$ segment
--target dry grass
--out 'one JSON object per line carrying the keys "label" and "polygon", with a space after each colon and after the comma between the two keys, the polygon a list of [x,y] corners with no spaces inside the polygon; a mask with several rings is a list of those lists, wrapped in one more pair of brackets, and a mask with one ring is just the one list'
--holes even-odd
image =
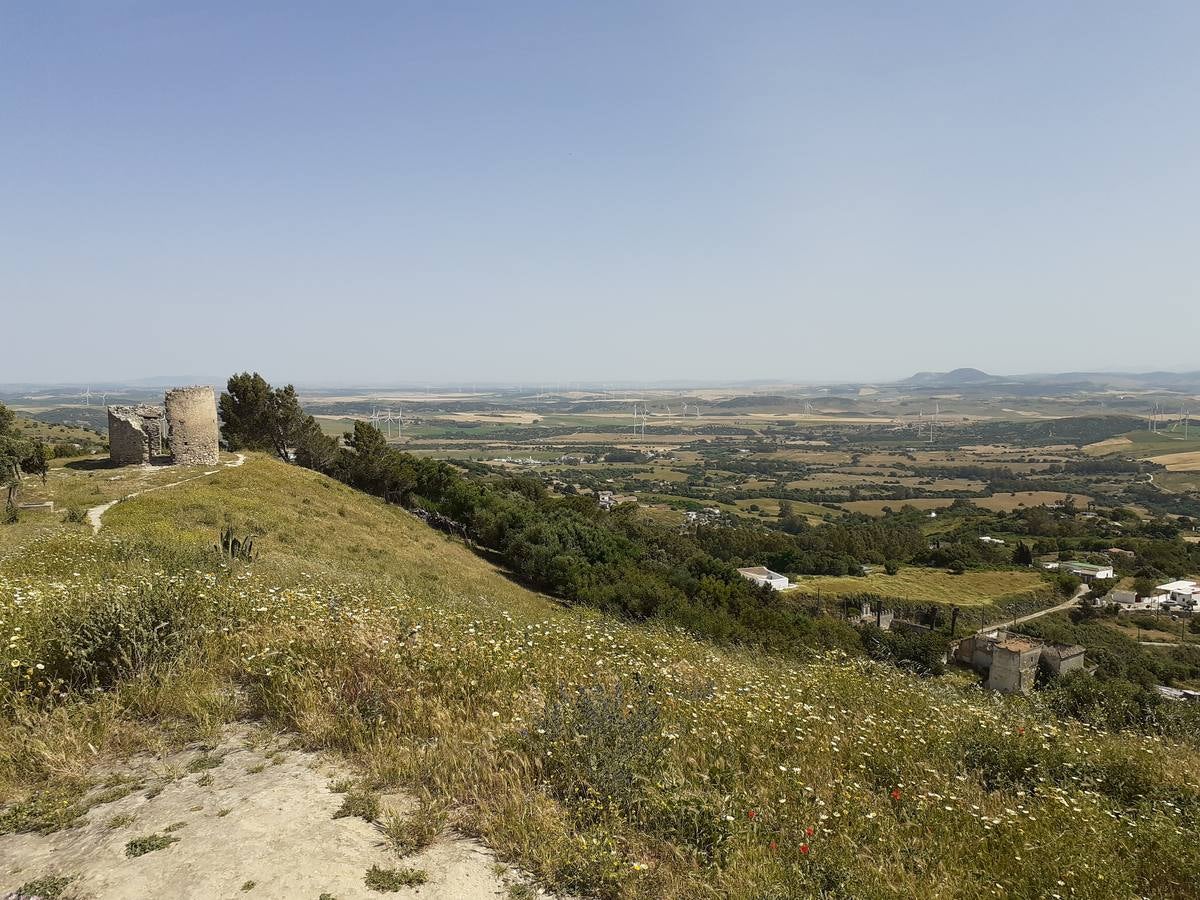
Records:
{"label": "dry grass", "polygon": [[1033,593],[1045,588],[1045,583],[1039,574],[1029,571],[970,571],[957,575],[940,570],[906,566],[893,577],[881,572],[861,577],[808,576],[798,579],[798,592],[834,596],[865,592],[870,592],[920,603],[956,604],[960,606],[985,606],[1007,598]]}
{"label": "dry grass", "polygon": [[[342,753],[371,791],[404,787],[453,812],[455,827],[477,835],[555,890],[605,898],[911,897],[1040,896],[1057,880],[1078,899],[1117,896],[1188,897],[1200,875],[1189,808],[1200,760],[1195,750],[1135,736],[1108,736],[1057,721],[1034,703],[983,696],[953,680],[923,680],[865,660],[834,657],[802,662],[713,647],[676,631],[623,624],[586,610],[567,609],[519,587],[462,547],[393,508],[312,473],[253,457],[244,467],[116,506],[98,538],[50,525],[20,554],[0,554],[0,626],[16,661],[0,684],[0,795],[13,802],[0,813],[0,827],[69,821],[88,767],[135,750],[185,741],[247,716],[297,732],[306,746]],[[108,691],[45,705],[30,693],[61,634],[43,627],[66,610],[82,618],[111,597],[123,598],[131,615],[166,582],[176,594],[191,631],[171,652],[127,674]],[[226,568],[206,550],[224,521],[257,534],[262,556],[252,567]],[[592,704],[556,732],[547,701],[580,696],[577,689],[622,702]],[[1149,808],[1101,775],[1112,770],[1130,784],[1184,805]],[[637,753],[610,753],[633,732],[654,738],[646,772]],[[577,782],[553,763],[567,749],[597,775]],[[1017,573],[994,573],[1006,582],[977,592],[1019,589]],[[645,711],[642,731],[633,731],[626,708]],[[1016,782],[996,781],[1016,759]],[[620,785],[619,799],[605,796],[603,784]]]}
{"label": "dry grass", "polygon": [[1150,461],[1164,466],[1170,472],[1183,472],[1200,471],[1200,451],[1183,452],[1173,453],[1149,457]]}
{"label": "dry grass", "polygon": [[840,504],[841,507],[853,512],[859,512],[871,515],[883,515],[884,508],[889,508],[898,511],[905,506],[911,506],[923,510],[935,510],[949,507],[954,501],[950,499],[936,498],[916,498],[903,500],[880,500],[852,501]]}
{"label": "dry grass", "polygon": [[1069,497],[1074,497],[1076,504],[1081,508],[1087,505],[1091,498],[1081,494],[1070,494],[1052,491],[1026,491],[1013,493],[999,493],[990,497],[974,499],[972,502],[982,508],[994,511],[1007,512],[1020,508],[1052,504],[1065,501]]}

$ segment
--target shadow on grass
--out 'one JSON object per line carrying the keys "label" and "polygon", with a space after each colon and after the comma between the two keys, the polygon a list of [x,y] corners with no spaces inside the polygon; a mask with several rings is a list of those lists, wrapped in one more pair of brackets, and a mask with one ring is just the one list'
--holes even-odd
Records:
{"label": "shadow on grass", "polygon": [[[126,468],[132,467],[117,464],[108,457],[92,457],[84,459],[74,460],[63,464],[63,468],[79,471],[93,471]],[[159,456],[153,458],[148,465],[155,467],[164,467],[174,465],[171,456]]]}

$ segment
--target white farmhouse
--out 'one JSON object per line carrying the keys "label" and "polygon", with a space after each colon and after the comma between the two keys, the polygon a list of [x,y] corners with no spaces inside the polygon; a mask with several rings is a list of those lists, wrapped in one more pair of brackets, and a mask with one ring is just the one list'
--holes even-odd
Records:
{"label": "white farmhouse", "polygon": [[1115,578],[1115,569],[1111,566],[1096,565],[1075,561],[1068,561],[1060,563],[1060,568],[1065,570],[1079,577],[1088,582]]}
{"label": "white farmhouse", "polygon": [[1157,586],[1156,590],[1168,595],[1168,602],[1190,608],[1195,602],[1200,601],[1200,588],[1195,581],[1185,580],[1179,580]]}
{"label": "white farmhouse", "polygon": [[791,587],[790,583],[787,577],[761,566],[738,569],[739,574],[746,578],[759,584],[767,585],[778,591],[785,590]]}

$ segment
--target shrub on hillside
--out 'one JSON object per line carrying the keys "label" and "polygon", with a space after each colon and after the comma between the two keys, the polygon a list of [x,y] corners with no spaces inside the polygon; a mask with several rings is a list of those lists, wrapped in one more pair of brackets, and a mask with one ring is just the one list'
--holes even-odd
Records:
{"label": "shrub on hillside", "polygon": [[174,585],[163,586],[151,585],[136,590],[87,593],[63,604],[45,607],[43,616],[28,633],[30,658],[28,667],[4,667],[4,677],[11,689],[32,688],[36,694],[51,696],[74,691],[108,690],[123,678],[134,675],[156,662],[172,657],[188,641],[194,621],[191,615],[194,595]]}
{"label": "shrub on hillside", "polygon": [[942,675],[945,670],[945,658],[947,651],[947,638],[942,632],[901,632],[885,631],[871,623],[860,627],[864,647],[872,658],[893,663],[923,675]]}
{"label": "shrub on hillside", "polygon": [[535,728],[535,747],[544,776],[557,795],[569,801],[580,801],[598,811],[611,810],[630,815],[637,808],[654,776],[662,769],[661,758],[668,745],[662,729],[661,710],[645,688],[628,686],[620,680],[613,685],[600,685],[570,691],[562,687],[549,699]]}

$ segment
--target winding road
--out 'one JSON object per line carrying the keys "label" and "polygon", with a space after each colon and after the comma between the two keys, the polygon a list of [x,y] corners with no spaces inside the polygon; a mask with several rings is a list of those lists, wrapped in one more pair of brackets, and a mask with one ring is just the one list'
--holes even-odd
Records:
{"label": "winding road", "polygon": [[1061,604],[1029,614],[1011,619],[1007,619],[1001,622],[988,625],[978,630],[987,631],[1008,628],[1054,613],[1064,611],[1076,606],[1079,600],[1090,589],[1085,585],[1081,585],[1070,599]]}
{"label": "winding road", "polygon": [[93,535],[98,534],[102,526],[102,518],[109,509],[119,503],[146,493],[173,487],[216,474],[223,468],[234,468],[243,465],[246,459],[244,454],[238,453],[236,459],[223,464],[220,468],[204,472],[194,476],[166,484],[150,487],[98,505],[88,509],[86,515],[88,521],[92,527]]}

